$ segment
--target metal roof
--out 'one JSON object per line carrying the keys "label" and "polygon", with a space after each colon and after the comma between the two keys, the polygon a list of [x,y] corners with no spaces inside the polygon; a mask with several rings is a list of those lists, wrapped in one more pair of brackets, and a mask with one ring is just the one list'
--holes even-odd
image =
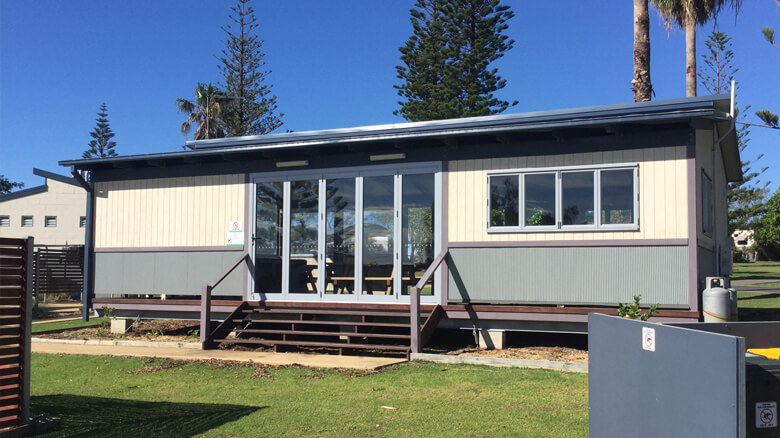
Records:
{"label": "metal roof", "polygon": [[626,123],[658,123],[695,118],[710,118],[718,120],[730,120],[729,111],[730,96],[718,95],[582,108],[432,121],[392,124],[349,128],[214,139],[186,142],[196,150],[133,155],[91,159],[63,160],[58,164],[79,169],[89,169],[101,164],[116,164],[136,161],[202,157],[255,151],[284,150],[363,142],[395,141],[426,138],[528,131],[543,131],[556,129],[612,125]]}

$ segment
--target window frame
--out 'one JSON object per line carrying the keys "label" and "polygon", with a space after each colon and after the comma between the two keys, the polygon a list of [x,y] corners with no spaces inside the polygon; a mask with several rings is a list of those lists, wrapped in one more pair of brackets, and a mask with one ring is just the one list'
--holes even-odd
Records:
{"label": "window frame", "polygon": [[[0,216],[0,227],[10,227],[10,216],[8,215],[4,215]],[[5,226],[3,223],[4,221],[2,220],[5,220]]]}
{"label": "window frame", "polygon": [[[34,227],[34,217],[31,215],[23,215],[22,217],[21,215],[20,226],[22,227],[26,227],[24,228],[30,227]],[[25,225],[25,219],[29,217],[30,223],[29,225]]]}
{"label": "window frame", "polygon": [[[45,216],[44,221],[44,228],[56,228],[57,226],[57,216]],[[52,225],[49,221],[53,221]]]}
{"label": "window frame", "polygon": [[[619,231],[638,231],[640,222],[639,189],[639,163],[622,163],[531,168],[507,169],[488,171],[486,177],[486,216],[487,234],[503,233],[576,232],[587,232],[600,231],[604,232]],[[601,219],[601,171],[633,170],[633,222],[625,224],[602,224]],[[594,223],[586,225],[562,225],[563,195],[562,173],[583,172],[584,171],[594,171]],[[555,225],[545,226],[531,226],[525,225],[525,175],[550,174],[555,174]],[[491,226],[490,178],[494,176],[519,176],[518,190],[519,226]]]}
{"label": "window frame", "polygon": [[80,216],[79,219],[79,228],[85,228],[86,224],[86,216]]}

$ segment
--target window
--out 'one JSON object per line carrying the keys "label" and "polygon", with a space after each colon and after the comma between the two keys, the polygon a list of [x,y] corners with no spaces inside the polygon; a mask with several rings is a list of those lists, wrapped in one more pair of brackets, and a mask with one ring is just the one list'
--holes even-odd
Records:
{"label": "window", "polygon": [[79,220],[79,226],[80,228],[84,228],[86,225],[86,218],[85,216],[81,216]]}
{"label": "window", "polygon": [[634,164],[593,167],[580,166],[556,169],[531,169],[515,171],[491,172],[488,177],[488,207],[489,215],[488,230],[493,232],[599,230],[634,230],[638,228],[638,166]]}
{"label": "window", "polygon": [[21,223],[22,227],[32,227],[33,225],[33,217],[31,216],[22,216],[21,219]]}
{"label": "window", "polygon": [[9,227],[10,225],[10,217],[8,216],[0,216],[0,227]]}
{"label": "window", "polygon": [[57,217],[55,216],[46,216],[45,219],[45,227],[49,228],[52,227],[56,227],[57,225]]}
{"label": "window", "polygon": [[707,235],[712,235],[714,227],[713,220],[713,186],[712,181],[703,169],[701,173],[702,187],[702,232]]}

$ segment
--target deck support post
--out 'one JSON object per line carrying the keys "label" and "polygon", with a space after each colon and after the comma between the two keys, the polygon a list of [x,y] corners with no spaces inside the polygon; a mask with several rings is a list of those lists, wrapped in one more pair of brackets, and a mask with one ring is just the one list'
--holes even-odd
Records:
{"label": "deck support post", "polygon": [[412,353],[420,353],[421,348],[420,341],[420,296],[419,294],[420,290],[416,285],[410,289],[410,316],[411,338],[410,340]]}
{"label": "deck support post", "polygon": [[212,285],[204,285],[202,289],[201,300],[200,325],[200,342],[203,349],[207,348],[207,343],[209,340],[209,333],[211,317],[211,301]]}

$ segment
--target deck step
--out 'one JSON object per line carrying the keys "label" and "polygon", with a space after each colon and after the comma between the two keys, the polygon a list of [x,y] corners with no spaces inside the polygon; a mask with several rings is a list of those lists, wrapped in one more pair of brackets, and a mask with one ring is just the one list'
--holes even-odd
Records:
{"label": "deck step", "polygon": [[256,329],[255,329],[235,329],[235,333],[262,334],[298,335],[307,336],[341,336],[353,338],[371,338],[394,339],[402,339],[409,340],[411,336],[409,335],[378,333],[354,332],[345,332],[341,331],[337,332],[317,331],[291,330]]}
{"label": "deck step", "polygon": [[233,322],[238,323],[244,322],[259,323],[293,324],[312,325],[348,326],[371,327],[385,327],[410,328],[410,323],[369,322],[349,321],[331,320],[333,321],[313,320],[302,320],[280,319],[254,319],[248,318],[246,319],[234,319]]}
{"label": "deck step", "polygon": [[[246,314],[290,314],[299,315],[303,314],[310,315],[330,315],[345,316],[388,317],[409,318],[409,311],[372,311],[350,310],[336,310],[314,309],[298,309],[276,308],[260,308],[258,309],[248,309],[243,312]],[[428,313],[421,311],[420,317],[427,317]]]}
{"label": "deck step", "polygon": [[[345,350],[373,350],[409,354],[411,350],[411,313],[409,307],[403,308],[396,304],[389,308],[379,304],[372,306],[365,304],[358,306],[346,304],[341,307],[334,303],[325,303],[320,307],[308,303],[298,306],[294,303],[275,303],[243,302],[220,324],[213,331],[207,343],[213,348],[216,344],[252,346],[281,346],[338,349],[339,353]],[[420,316],[421,327],[430,321],[439,307],[422,309]],[[229,333],[235,333],[237,337],[230,337]]]}
{"label": "deck step", "polygon": [[368,344],[340,343],[332,342],[304,341],[288,341],[276,340],[254,339],[219,339],[214,342],[225,344],[252,344],[268,346],[274,346],[278,345],[289,346],[314,347],[333,348],[363,349],[374,350],[381,350],[400,351],[405,352],[409,350],[409,347],[404,345]]}

